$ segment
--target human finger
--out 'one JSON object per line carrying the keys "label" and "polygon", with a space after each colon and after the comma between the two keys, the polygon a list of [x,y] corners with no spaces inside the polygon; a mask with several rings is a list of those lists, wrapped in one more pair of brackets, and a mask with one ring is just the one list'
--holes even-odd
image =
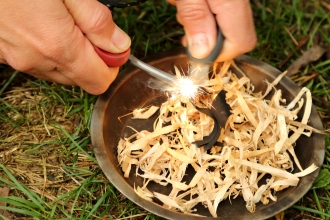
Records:
{"label": "human finger", "polygon": [[168,3],[173,5],[177,5],[176,4],[175,2],[177,1],[173,0],[167,0]]}
{"label": "human finger", "polygon": [[39,79],[42,79],[50,82],[54,82],[59,83],[65,85],[70,85],[77,86],[77,84],[72,80],[57,70],[55,69],[47,72],[47,74],[40,74],[40,72],[38,72],[30,71],[28,74],[33,76]]}
{"label": "human finger", "polygon": [[74,19],[76,24],[89,40],[96,46],[106,51],[114,53],[120,53],[126,51],[130,47],[131,43],[130,37],[113,22],[111,13],[109,9],[104,5],[97,1],[93,0],[67,0],[64,1],[66,6]]}
{"label": "human finger", "polygon": [[4,58],[0,52],[0,63],[3,64],[8,64],[8,63]]}
{"label": "human finger", "polygon": [[186,36],[187,44],[190,54],[194,57],[198,59],[204,58],[210,54],[215,46],[216,40],[216,22],[214,16],[211,11],[208,5],[207,0],[177,0],[175,1],[177,8],[177,19],[184,27],[185,32]]}
{"label": "human finger", "polygon": [[79,86],[88,92],[97,95],[103,93],[115,79],[119,71],[119,67],[107,67],[107,66],[95,51],[93,46],[90,44],[89,40],[82,35],[81,37],[75,39],[71,48],[71,54],[76,58],[62,69],[58,67],[58,71],[62,73],[68,77],[72,80]]}
{"label": "human finger", "polygon": [[[114,45],[118,36],[116,33],[116,27],[112,20],[111,14],[107,7],[94,0],[86,0],[82,1],[78,0],[66,0],[66,6],[71,14],[75,24],[71,33],[70,39],[67,43],[70,47],[71,52],[70,57],[75,57],[63,67],[65,68],[58,68],[58,71],[69,78],[89,93],[94,94],[100,94],[104,92],[114,80],[118,73],[120,67],[108,67],[95,51],[93,45],[94,45],[106,51],[114,53],[120,53],[129,48],[130,40],[127,48],[125,46],[123,50]],[[121,35],[119,41],[123,40]],[[110,28],[105,27],[109,25]],[[82,15],[85,11],[86,13]]]}
{"label": "human finger", "polygon": [[252,11],[249,0],[225,0],[221,1],[217,0],[208,0],[209,7],[212,13],[216,15],[216,19],[219,26],[224,36],[223,48],[217,60],[218,61],[223,61],[235,58],[236,57],[251,50],[256,46],[257,40],[253,18]]}

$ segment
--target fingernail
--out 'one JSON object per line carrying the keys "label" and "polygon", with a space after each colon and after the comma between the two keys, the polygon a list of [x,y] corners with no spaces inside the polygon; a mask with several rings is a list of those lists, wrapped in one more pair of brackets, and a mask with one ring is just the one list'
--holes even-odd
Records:
{"label": "fingernail", "polygon": [[131,40],[129,36],[122,30],[117,26],[116,26],[112,36],[112,42],[119,50],[123,51],[127,50],[130,46],[131,44]]}
{"label": "fingernail", "polygon": [[189,51],[191,55],[195,58],[200,59],[204,58],[208,55],[209,55],[211,51],[210,48],[208,39],[206,35],[204,34],[197,34],[190,37],[186,37],[188,38],[190,42],[188,42],[189,47]]}

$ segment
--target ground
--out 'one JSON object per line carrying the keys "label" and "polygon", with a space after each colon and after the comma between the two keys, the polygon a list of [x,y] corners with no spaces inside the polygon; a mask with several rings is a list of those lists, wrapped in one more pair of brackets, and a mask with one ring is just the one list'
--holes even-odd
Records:
{"label": "ground", "polygon": [[[97,96],[89,95],[79,88],[64,86],[35,79],[12,69],[8,66],[2,65],[0,69],[0,96],[0,205],[7,204],[6,208],[0,208],[0,218],[23,219],[162,219],[140,208],[128,200],[111,185],[100,170],[92,150],[90,138],[90,125],[91,115]],[[253,0],[252,4],[258,38],[258,45],[249,55],[272,65],[283,71],[296,61],[296,68],[303,64],[297,60],[306,52],[318,45],[325,49],[319,57],[314,51],[309,55],[315,60],[307,60],[303,66],[289,77],[300,86],[305,86],[312,91],[314,103],[322,119],[325,130],[329,128],[330,70],[330,1],[273,0],[269,1]],[[182,28],[177,22],[175,16],[175,8],[162,1],[149,1],[143,4],[129,8],[115,10],[114,15],[116,23],[132,37],[132,53],[141,58],[158,52],[180,47],[180,39],[183,34]],[[296,204],[284,212],[284,219],[330,219],[330,200],[328,175],[330,167],[329,136],[325,134],[326,144],[325,159],[322,169],[323,178]],[[3,197],[8,195],[7,186],[10,190],[9,197]],[[276,219],[283,219],[279,214]]]}

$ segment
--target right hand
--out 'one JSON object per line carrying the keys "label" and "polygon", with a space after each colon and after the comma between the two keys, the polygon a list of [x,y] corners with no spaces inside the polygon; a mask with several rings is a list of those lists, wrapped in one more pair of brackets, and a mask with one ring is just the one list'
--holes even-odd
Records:
{"label": "right hand", "polygon": [[14,69],[33,75],[38,78],[69,85],[76,85],[81,87],[88,92],[92,94],[101,94],[107,89],[118,73],[119,67],[113,68],[109,68],[96,53],[92,44],[106,51],[113,53],[120,53],[126,51],[130,46],[131,42],[129,36],[114,24],[110,10],[105,6],[95,0],[54,0],[50,1],[40,0],[0,0],[0,63],[10,64]]}

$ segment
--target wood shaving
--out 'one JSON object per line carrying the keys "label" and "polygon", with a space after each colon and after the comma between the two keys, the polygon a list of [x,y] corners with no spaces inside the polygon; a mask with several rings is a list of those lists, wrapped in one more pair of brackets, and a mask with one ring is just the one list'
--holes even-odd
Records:
{"label": "wood shaving", "polygon": [[[276,201],[276,192],[291,186],[297,186],[300,177],[307,175],[318,168],[313,164],[303,169],[295,154],[294,148],[296,140],[302,135],[310,136],[312,132],[321,132],[307,125],[311,113],[312,103],[311,93],[307,88],[303,88],[297,96],[286,106],[286,101],[282,96],[282,91],[275,88],[285,74],[281,74],[271,83],[266,82],[268,86],[264,94],[253,92],[253,86],[246,76],[238,78],[230,70],[230,66],[238,67],[231,61],[223,63],[217,74],[214,73],[210,81],[206,83],[205,90],[211,94],[207,97],[201,96],[197,100],[209,103],[210,97],[214,97],[223,89],[226,93],[226,102],[231,106],[231,114],[217,141],[223,143],[223,147],[213,146],[209,152],[204,152],[203,148],[197,148],[193,142],[202,139],[212,131],[214,124],[211,118],[196,110],[193,104],[181,97],[177,97],[162,104],[159,110],[159,116],[154,123],[153,131],[138,131],[133,135],[119,141],[118,148],[118,160],[126,178],[128,178],[132,169],[135,169],[135,175],[144,178],[144,185],[135,187],[135,192],[143,198],[150,201],[154,198],[160,200],[167,209],[192,214],[196,211],[195,207],[199,202],[206,206],[213,217],[217,217],[217,208],[221,206],[221,201],[239,196],[243,197],[246,203],[246,207],[250,212],[254,212],[256,208],[256,203],[260,202],[266,205],[271,201]],[[163,186],[172,185],[172,190],[168,195],[152,192],[148,189],[149,182],[155,182]],[[193,168],[194,173],[190,181],[184,183],[183,179],[188,169],[188,165]],[[300,168],[300,173],[292,173],[295,164]],[[299,111],[303,111],[302,121],[297,121]],[[273,94],[269,101],[264,99],[267,94]]]}
{"label": "wood shaving", "polygon": [[149,108],[139,109],[135,109],[133,112],[133,117],[131,118],[136,119],[147,119],[151,117],[152,115],[156,113],[156,111],[160,108],[156,106],[150,106]]}

